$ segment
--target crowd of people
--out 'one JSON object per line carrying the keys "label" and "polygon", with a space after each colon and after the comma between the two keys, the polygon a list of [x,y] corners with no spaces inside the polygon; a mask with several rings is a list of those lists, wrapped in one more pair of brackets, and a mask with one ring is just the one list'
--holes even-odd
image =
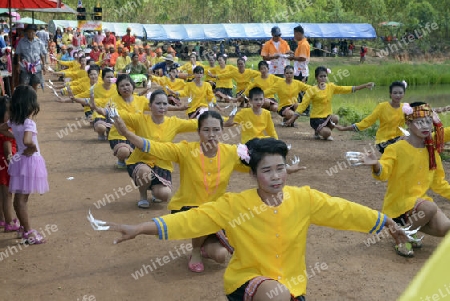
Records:
{"label": "crowd of people", "polygon": [[[54,92],[59,103],[80,103],[99,140],[108,140],[111,152],[117,159],[117,168],[124,169],[139,188],[138,208],[149,209],[156,202],[167,202],[171,214],[134,226],[98,221],[90,215],[90,221],[95,229],[108,229],[122,234],[116,243],[135,238],[138,234],[157,235],[161,239],[192,239],[193,248],[187,267],[195,273],[204,272],[203,260],[207,258],[223,263],[232,255],[224,276],[225,290],[228,300],[270,300],[267,293],[278,287],[282,287],[278,300],[305,300],[306,281],[293,281],[305,267],[306,238],[309,224],[369,233],[378,233],[386,228],[395,240],[395,251],[402,256],[411,257],[422,242],[415,232],[441,237],[450,231],[450,221],[426,193],[430,189],[450,200],[450,186],[446,179],[440,156],[444,143],[450,141],[450,128],[444,128],[437,114],[450,108],[432,108],[426,103],[402,103],[407,86],[406,82],[396,81],[389,86],[390,101],[380,103],[370,116],[350,126],[339,126],[339,117],[332,114],[332,95],[352,93],[375,85],[371,82],[353,86],[341,86],[328,82],[329,69],[320,65],[311,75],[308,67],[311,50],[301,26],[293,28],[297,48],[292,50],[277,26],[271,29],[272,38],[262,48],[258,71],[246,69],[244,56],[238,59],[236,67],[228,64],[226,55],[207,55],[208,66],[198,62],[195,51],[190,52],[188,63],[177,62],[174,50],[153,49],[149,44],[138,45],[129,32],[119,40],[111,34],[95,40],[89,53],[74,43],[72,34],[72,53],[68,56],[71,29],[56,35],[57,42],[49,42],[48,49],[36,35],[37,27],[30,25],[16,47],[17,63],[16,67],[21,83],[14,91],[11,100],[0,98],[0,109],[3,155],[9,163],[9,169],[0,171],[1,202],[0,221],[6,232],[17,231],[25,243],[38,244],[46,242],[41,234],[32,228],[28,216],[27,203],[29,194],[49,191],[45,161],[40,154],[37,137],[37,126],[33,118],[39,111],[36,89],[47,70],[56,78],[64,78],[64,84],[58,85],[51,80],[46,83]],[[379,119],[380,125],[376,137],[377,148],[382,155],[380,159],[373,153],[357,155],[357,164],[369,166],[375,178],[388,182],[382,212],[309,188],[286,185],[287,175],[304,169],[296,159],[289,166],[287,159],[290,146],[279,139],[274,123],[275,113],[282,117],[281,126],[291,128],[301,114],[309,115],[313,138],[332,141],[332,130],[349,131],[364,130]],[[251,173],[258,187],[237,193],[225,193],[233,171]],[[241,126],[241,143],[237,145],[222,143],[223,128]],[[197,131],[198,141],[172,143],[177,134]],[[178,163],[181,181],[178,189],[172,186],[173,163]],[[253,217],[236,228],[228,222],[243,214]],[[169,111],[186,111],[186,119],[168,115]],[[61,65],[69,68],[56,71]]]}

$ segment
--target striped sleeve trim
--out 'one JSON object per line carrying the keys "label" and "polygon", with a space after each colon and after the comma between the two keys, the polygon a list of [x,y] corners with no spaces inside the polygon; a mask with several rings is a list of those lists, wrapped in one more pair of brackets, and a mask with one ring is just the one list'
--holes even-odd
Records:
{"label": "striped sleeve trim", "polygon": [[387,219],[387,215],[384,215],[384,218],[382,223],[379,228],[376,232],[376,234],[379,234],[384,227]]}
{"label": "striped sleeve trim", "polygon": [[360,131],[356,124],[352,124],[353,130],[356,132],[360,132]]}
{"label": "striped sleeve trim", "polygon": [[142,150],[143,152],[148,153],[150,152],[150,141],[144,138],[142,138],[143,144]]}
{"label": "striped sleeve trim", "polygon": [[378,212],[378,215],[376,223],[374,226],[369,232],[371,234],[377,229],[380,223],[381,218],[381,214],[382,213]]}
{"label": "striped sleeve trim", "polygon": [[159,217],[158,218],[154,218],[152,219],[155,223],[158,230],[158,233],[159,239],[164,240],[168,240],[168,236],[167,225],[164,220],[163,218]]}
{"label": "striped sleeve trim", "polygon": [[157,218],[153,218],[152,220],[154,221],[157,228],[158,232],[159,239],[163,239],[162,236],[162,231],[160,223]]}
{"label": "striped sleeve trim", "polygon": [[162,237],[164,237],[161,239],[165,240],[168,240],[168,236],[167,225],[164,220],[163,218],[159,217],[158,219],[162,225],[163,226],[162,229],[162,233],[163,233]]}

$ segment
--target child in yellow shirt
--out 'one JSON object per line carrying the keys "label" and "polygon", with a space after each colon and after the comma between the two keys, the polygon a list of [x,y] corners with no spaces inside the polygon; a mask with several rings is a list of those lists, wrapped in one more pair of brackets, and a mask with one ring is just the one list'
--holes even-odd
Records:
{"label": "child in yellow shirt", "polygon": [[191,101],[188,105],[189,107],[186,111],[190,119],[198,118],[201,114],[203,112],[208,110],[208,108],[214,107],[221,111],[220,107],[216,105],[216,99],[213,93],[212,88],[210,84],[203,81],[202,78],[204,74],[204,68],[201,66],[196,66],[194,69],[194,80],[190,82],[185,85],[183,90],[174,91],[168,88],[169,93],[175,94],[178,97],[189,97]]}
{"label": "child in yellow shirt", "polygon": [[[110,121],[106,118],[98,114],[94,109],[95,106],[100,107],[105,107],[107,103],[111,101],[111,99],[117,95],[117,89],[115,84],[116,80],[114,76],[114,69],[107,67],[102,70],[102,83],[98,83],[93,86],[89,91],[86,91],[86,94],[89,94],[90,100],[90,107],[93,113],[92,115],[94,130],[98,135],[98,140],[108,140],[108,133],[111,126]],[[81,96],[84,97],[85,95]]]}
{"label": "child in yellow shirt", "polygon": [[250,90],[255,87],[259,87],[264,90],[266,99],[264,103],[263,108],[274,112],[278,112],[278,104],[275,98],[275,92],[266,93],[276,82],[284,80],[283,79],[269,73],[269,64],[265,61],[260,61],[258,64],[258,69],[260,72],[260,76],[254,78],[252,82],[248,85],[247,89],[244,93],[246,96]]}
{"label": "child in yellow shirt", "polygon": [[[443,237],[450,231],[450,220],[437,206],[426,192],[430,189],[449,200],[450,198],[450,185],[446,179],[439,152],[443,150],[444,140],[444,130],[441,123],[428,104],[417,102],[412,104],[405,103],[402,108],[409,131],[410,136],[387,147],[379,161],[373,153],[363,156],[362,164],[372,166],[373,175],[376,179],[388,182],[382,212],[392,218],[401,225],[410,226],[413,230],[418,228],[422,232],[434,236]],[[396,250],[399,255],[410,257],[414,255],[412,248],[419,248],[423,245],[420,240],[413,240],[405,244],[396,245]],[[434,139],[432,135],[433,128],[436,133]]]}
{"label": "child in yellow shirt", "polygon": [[[306,293],[307,277],[305,260],[307,232],[311,224],[339,229],[371,233],[379,233],[385,226],[394,229],[398,228],[394,221],[381,213],[361,205],[317,191],[307,186],[300,187],[286,186],[287,173],[286,164],[287,146],[284,142],[272,138],[256,139],[247,142],[240,150],[239,155],[241,162],[249,167],[257,188],[251,189],[238,193],[227,193],[214,202],[210,202],[189,211],[163,216],[135,226],[103,222],[91,219],[94,229],[101,225],[108,230],[120,232],[122,236],[114,241],[118,243],[134,238],[139,235],[158,235],[161,240],[195,238],[224,228],[230,243],[235,249],[224,275],[224,286],[228,300],[270,300],[269,293],[275,289],[279,293],[276,300],[303,300]],[[397,243],[408,240],[403,231],[390,231]],[[212,249],[209,245],[204,251],[204,256],[210,256]],[[145,142],[141,140],[140,146],[136,142],[136,147],[144,146]]]}
{"label": "child in yellow shirt", "polygon": [[[99,114],[108,117],[108,113],[109,107],[114,107],[119,114],[125,113],[126,114],[143,114],[145,110],[149,110],[148,99],[145,97],[134,94],[135,84],[129,74],[120,74],[117,79],[116,85],[117,85],[118,94],[113,97],[107,104],[106,106],[101,107],[92,102],[91,107]],[[133,151],[134,147],[126,138],[119,134],[115,126],[112,125],[108,134],[108,138],[113,155],[117,157],[117,168],[122,169],[126,169],[126,165],[125,160],[130,156]]]}
{"label": "child in yellow shirt", "polygon": [[330,141],[335,140],[331,136],[331,132],[339,121],[339,117],[336,115],[332,115],[332,109],[331,102],[334,94],[347,94],[366,88],[372,88],[375,84],[371,82],[357,86],[338,86],[333,83],[328,83],[328,75],[331,71],[325,67],[320,66],[315,69],[315,77],[318,84],[309,89],[303,98],[301,104],[297,107],[296,112],[293,117],[284,124],[289,125],[292,123],[299,117],[302,112],[306,110],[309,104],[312,103],[312,111],[310,114],[310,125],[314,130],[315,132],[314,139],[324,139]]}
{"label": "child in yellow shirt", "polygon": [[[172,142],[178,133],[193,132],[197,130],[197,120],[192,120],[180,119],[175,116],[167,117],[166,114],[169,109],[169,105],[167,96],[163,90],[155,90],[150,97],[150,106],[151,115],[147,114],[126,114],[120,113],[121,118],[124,120],[128,128],[132,129],[136,135],[159,142]],[[130,176],[138,187],[139,186],[140,199],[138,203],[138,208],[149,208],[150,206],[146,192],[150,189],[153,195],[152,202],[156,202],[160,201],[165,202],[169,200],[172,193],[171,180],[171,173],[173,170],[173,165],[171,161],[161,159],[136,148],[127,160],[127,169]]]}
{"label": "child in yellow shirt", "polygon": [[288,64],[284,69],[284,80],[280,80],[276,82],[273,86],[271,86],[267,92],[269,94],[276,93],[278,97],[279,101],[278,106],[278,114],[283,117],[282,126],[287,126],[294,127],[294,123],[290,123],[288,126],[285,122],[293,117],[298,106],[298,95],[300,92],[304,92],[308,90],[311,86],[304,83],[298,80],[294,80],[294,67]]}
{"label": "child in yellow shirt", "polygon": [[391,102],[383,102],[378,104],[372,113],[361,121],[350,126],[346,126],[336,125],[335,127],[340,131],[362,131],[373,125],[379,119],[379,127],[376,134],[376,147],[380,153],[384,153],[384,149],[389,145],[394,143],[401,139],[403,135],[399,127],[404,127],[405,122],[404,115],[401,107],[402,105],[401,101],[405,94],[406,82],[394,81],[389,87]]}
{"label": "child in yellow shirt", "polygon": [[100,67],[98,65],[94,65],[89,68],[88,72],[89,80],[90,78],[89,86],[86,90],[78,94],[73,93],[72,89],[68,89],[69,99],[63,99],[59,97],[57,101],[61,103],[78,103],[82,105],[84,109],[85,117],[89,119],[92,115],[92,113],[89,102],[89,93],[90,87],[94,86],[97,83],[100,71]]}
{"label": "child in yellow shirt", "polygon": [[178,78],[178,70],[177,66],[170,66],[169,69],[169,77],[165,76],[160,77],[158,76],[152,76],[150,73],[150,80],[151,80],[161,86],[163,90],[168,94],[168,100],[170,105],[178,106],[182,106],[181,99],[174,94],[169,91],[176,91],[183,90],[186,83],[184,80]]}
{"label": "child in yellow shirt", "polygon": [[271,115],[269,111],[262,109],[262,106],[264,102],[264,92],[260,87],[255,87],[249,91],[251,108],[246,108],[239,111],[236,115],[232,115],[224,124],[225,127],[232,126],[236,124],[239,124],[241,128],[241,143],[245,143],[254,138],[272,137],[278,140],[278,136],[275,130]]}

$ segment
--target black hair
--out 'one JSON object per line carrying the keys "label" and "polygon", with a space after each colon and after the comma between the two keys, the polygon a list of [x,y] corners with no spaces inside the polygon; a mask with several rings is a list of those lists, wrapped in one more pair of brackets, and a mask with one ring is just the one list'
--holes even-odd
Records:
{"label": "black hair", "polygon": [[156,97],[156,96],[160,95],[164,95],[166,98],[167,100],[167,95],[164,90],[160,89],[156,89],[158,90],[153,91],[150,97],[150,104],[151,104],[155,101]]}
{"label": "black hair", "polygon": [[258,70],[260,70],[262,66],[267,66],[265,67],[269,68],[269,66],[267,62],[265,61],[260,61],[258,64]]}
{"label": "black hair", "polygon": [[89,76],[91,72],[92,71],[97,71],[99,74],[100,70],[100,67],[97,65],[90,65],[90,66],[87,72]]}
{"label": "black hair", "polygon": [[285,142],[277,139],[271,138],[255,138],[250,140],[246,144],[250,158],[249,164],[241,159],[241,162],[246,165],[249,166],[253,174],[256,175],[257,167],[261,160],[267,155],[278,155],[282,156],[285,162],[288,151],[288,148]]}
{"label": "black hair", "polygon": [[30,86],[25,85],[21,85],[16,87],[13,93],[11,102],[10,111],[10,121],[16,124],[24,124],[25,120],[31,115],[33,116],[37,115],[40,110],[39,102],[38,104],[37,99],[37,95],[34,89]]}
{"label": "black hair", "polygon": [[119,95],[121,95],[119,91],[119,85],[121,81],[128,80],[131,84],[133,88],[133,92],[135,90],[136,86],[135,82],[133,80],[130,76],[129,74],[119,74],[117,79],[116,84],[117,90]]}
{"label": "black hair", "polygon": [[239,57],[237,60],[237,62],[242,61],[244,62],[244,66],[246,61],[243,57]]}
{"label": "black hair", "polygon": [[409,104],[411,108],[412,107],[417,107],[421,105],[425,105],[427,103],[423,102],[414,102]]}
{"label": "black hair", "polygon": [[194,74],[204,73],[204,68],[201,66],[196,66],[193,71]]}
{"label": "black hair", "polygon": [[173,70],[178,70],[178,66],[174,65],[173,65],[169,67],[168,70],[169,72]]}
{"label": "black hair", "polygon": [[294,70],[294,67],[291,65],[286,65],[284,69],[284,73],[285,72],[289,69]]}
{"label": "black hair", "polygon": [[106,75],[106,73],[112,72],[114,76],[114,71],[113,69],[109,67],[106,67],[102,69],[102,76],[101,74],[103,81]]}
{"label": "black hair", "polygon": [[254,94],[255,95],[260,95],[262,94],[264,98],[264,91],[259,87],[256,87],[252,88],[249,92],[249,98],[252,99],[253,99]]}
{"label": "black hair", "polygon": [[394,87],[399,87],[403,88],[403,92],[407,91],[406,90],[405,84],[402,82],[398,81],[394,81],[394,83],[393,81],[389,87],[389,93],[391,94]]}
{"label": "black hair", "polygon": [[5,113],[7,112],[8,108],[8,104],[10,101],[9,97],[5,96],[0,96],[0,123],[3,123],[7,121],[5,120],[4,119]]}
{"label": "black hair", "polygon": [[217,60],[218,62],[219,58],[223,58],[225,62],[227,61],[227,57],[226,57],[222,54],[221,54],[217,56]]}
{"label": "black hair", "polygon": [[326,72],[324,73],[328,74],[327,68],[323,66],[318,66],[315,70],[315,77],[317,78],[319,76],[320,72]]}
{"label": "black hair", "polygon": [[138,54],[134,52],[133,51],[132,58],[137,57],[139,57],[139,54]]}
{"label": "black hair", "polygon": [[300,25],[299,25],[294,28],[294,32],[298,32],[304,34],[304,30],[302,26]]}
{"label": "black hair", "polygon": [[218,119],[220,122],[220,126],[222,130],[223,128],[223,119],[221,115],[218,112],[214,111],[205,111],[199,116],[198,121],[198,131],[200,131],[202,125],[204,120],[211,118]]}

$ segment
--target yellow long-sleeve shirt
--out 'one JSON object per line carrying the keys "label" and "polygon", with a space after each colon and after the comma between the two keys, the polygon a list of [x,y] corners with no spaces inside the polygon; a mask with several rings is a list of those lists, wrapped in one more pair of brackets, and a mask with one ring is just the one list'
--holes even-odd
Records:
{"label": "yellow long-sleeve shirt", "polygon": [[[184,119],[180,119],[174,116],[164,118],[164,122],[160,124],[154,123],[152,117],[146,114],[121,114],[122,119],[125,121],[126,125],[134,131],[136,135],[152,140],[152,148],[154,141],[161,142],[172,142],[176,135],[180,133],[193,132],[197,130],[197,120],[195,119],[188,120]],[[151,167],[155,166],[171,171],[173,170],[173,163],[169,160],[164,160],[136,148],[127,160],[127,165],[135,164],[141,162],[145,163]]]}
{"label": "yellow long-sleeve shirt", "polygon": [[445,143],[450,142],[450,127],[446,127],[444,130],[444,141]]}
{"label": "yellow long-sleeve shirt", "polygon": [[211,102],[216,103],[216,100],[210,84],[203,82],[200,87],[194,82],[189,82],[185,85],[183,90],[178,90],[179,96],[182,97],[191,97],[192,101],[189,105],[187,112],[189,114],[193,112],[198,108],[203,107],[208,107],[208,103]]}
{"label": "yellow long-sleeve shirt", "polygon": [[143,151],[161,159],[171,161],[179,164],[181,183],[179,189],[172,198],[168,206],[169,210],[178,210],[184,206],[199,206],[204,203],[211,202],[216,200],[225,193],[231,175],[234,170],[248,172],[249,168],[245,166],[241,163],[237,153],[237,145],[232,145],[219,143],[218,151],[215,157],[210,158],[203,155],[199,142],[188,142],[184,141],[179,143],[163,143],[151,141],[147,141],[144,145]]}
{"label": "yellow long-sleeve shirt", "polygon": [[245,95],[249,96],[249,92],[252,88],[257,87],[261,88],[264,92],[265,99],[266,98],[275,98],[275,97],[274,93],[265,93],[278,81],[284,81],[284,79],[277,77],[273,74],[269,74],[267,78],[263,79],[260,75],[258,77],[254,78],[253,82],[250,83],[245,92]]}
{"label": "yellow long-sleeve shirt", "polygon": [[212,82],[216,83],[216,79],[208,75],[208,71],[211,71],[211,73],[214,73],[213,69],[214,70],[216,66],[210,67],[212,66],[204,66],[205,77],[205,81]]}
{"label": "yellow long-sleeve shirt", "polygon": [[160,85],[167,94],[169,93],[166,88],[167,85],[172,91],[176,91],[183,90],[186,83],[183,79],[175,78],[173,82],[169,77],[165,76],[161,77],[156,76],[152,76],[152,81]]}
{"label": "yellow long-sleeve shirt", "polygon": [[305,262],[306,244],[308,229],[311,224],[330,227],[342,230],[350,230],[369,233],[378,233],[384,227],[387,217],[379,212],[358,204],[314,190],[307,186],[301,187],[287,186],[283,188],[283,202],[276,207],[265,205],[259,196],[256,189],[247,190],[239,193],[227,193],[216,201],[205,204],[200,207],[187,211],[152,219],[157,225],[160,239],[182,239],[200,237],[224,229],[230,243],[234,248],[234,253],[228,265],[224,275],[225,294],[230,294],[248,281],[259,276],[269,277],[276,280],[285,285],[294,296],[305,295],[308,276]]}
{"label": "yellow long-sleeve shirt", "polygon": [[114,67],[116,72],[122,72],[129,63],[130,65],[132,61],[131,59],[128,55],[124,56],[126,57],[122,56],[117,57],[115,66]]}
{"label": "yellow long-sleeve shirt", "polygon": [[372,113],[361,121],[353,125],[356,131],[364,130],[371,126],[379,119],[379,127],[376,134],[376,144],[378,144],[387,141],[396,137],[403,136],[403,134],[399,128],[404,126],[405,122],[404,114],[402,110],[403,103],[401,103],[399,108],[393,108],[389,102],[384,102],[378,104]]}
{"label": "yellow long-sleeve shirt", "polygon": [[279,80],[272,85],[265,93],[269,94],[277,94],[279,102],[278,105],[279,110],[286,106],[289,106],[298,102],[297,97],[298,99],[298,94],[302,91],[306,91],[313,86],[311,86],[302,82],[297,80],[293,80],[290,84],[287,84],[285,80]]}
{"label": "yellow long-sleeve shirt", "polygon": [[87,77],[87,73],[86,70],[74,68],[73,68],[69,70],[64,70],[64,77],[72,79],[70,80],[72,81],[79,80],[79,79]]}
{"label": "yellow long-sleeve shirt", "polygon": [[[114,97],[118,94],[117,90],[115,86],[111,86],[109,90],[106,90],[101,82],[98,83],[94,85],[94,101],[97,107],[105,107],[108,102]],[[90,97],[90,89],[89,89],[77,95],[79,99],[80,98],[85,98],[89,99]],[[93,112],[92,119],[99,118],[105,118],[94,111]]]}
{"label": "yellow long-sleeve shirt", "polygon": [[195,66],[190,62],[187,62],[178,69],[183,72],[188,74],[187,79],[193,79],[193,70],[196,66],[200,66],[204,68],[204,66],[200,63],[197,62]]}
{"label": "yellow long-sleeve shirt", "polygon": [[259,75],[260,77],[260,72],[250,69],[246,69],[242,74],[236,67],[229,72],[227,73],[223,73],[219,75],[219,78],[224,80],[227,79],[233,79],[236,83],[237,88],[236,89],[237,92],[241,91],[245,91],[248,86],[253,79],[258,77]]}
{"label": "yellow long-sleeve shirt", "polygon": [[332,113],[332,108],[331,104],[332,98],[334,94],[347,94],[352,93],[353,87],[351,86],[338,86],[333,83],[328,83],[323,91],[318,86],[314,86],[310,88],[303,98],[301,103],[297,108],[296,112],[301,113],[307,108],[310,103],[312,103],[312,109],[310,115],[311,118],[325,118]]}
{"label": "yellow long-sleeve shirt", "polygon": [[239,111],[234,118],[234,122],[239,123],[241,127],[241,143],[245,143],[250,140],[254,138],[258,138],[271,137],[278,139],[271,116],[270,112],[266,110],[262,110],[260,115],[257,115],[254,113],[252,108],[246,108]]}
{"label": "yellow long-sleeve shirt", "polygon": [[230,77],[226,78],[221,77],[222,74],[226,74],[231,72],[237,68],[231,65],[225,65],[225,68],[221,68],[220,66],[216,66],[213,68],[209,69],[210,72],[215,75],[219,76],[216,80],[216,87],[219,88],[227,88],[232,89],[233,87],[232,79]]}
{"label": "yellow long-sleeve shirt", "polygon": [[[146,111],[149,111],[149,100],[144,96],[133,95],[133,99],[132,102],[127,102],[118,94],[112,98],[112,102],[115,106],[120,116],[127,114],[142,114]],[[113,124],[108,135],[108,140],[126,140],[126,138],[120,135],[117,130]],[[134,132],[133,129],[127,126],[128,129]]]}
{"label": "yellow long-sleeve shirt", "polygon": [[80,78],[79,79],[75,81],[70,83],[70,87],[74,95],[77,95],[85,91],[90,89],[90,78],[87,76]]}
{"label": "yellow long-sleeve shirt", "polygon": [[396,218],[405,213],[413,208],[418,198],[420,198],[431,201],[433,199],[426,194],[429,189],[450,200],[450,185],[445,179],[445,175],[440,156],[437,152],[435,153],[437,168],[434,170],[429,170],[429,160],[427,148],[416,148],[403,139],[393,144],[388,146],[379,161],[381,165],[381,170],[379,175],[373,174],[376,179],[388,182],[384,200],[382,212],[392,218]]}

